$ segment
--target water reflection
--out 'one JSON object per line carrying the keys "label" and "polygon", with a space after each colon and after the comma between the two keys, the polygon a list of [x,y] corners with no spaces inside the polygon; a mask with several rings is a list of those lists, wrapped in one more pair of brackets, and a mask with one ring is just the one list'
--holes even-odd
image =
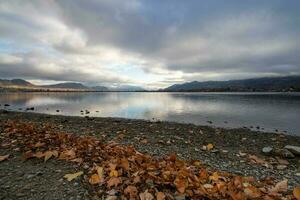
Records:
{"label": "water reflection", "polygon": [[[6,103],[11,104],[12,109],[31,107],[35,107],[35,112],[39,112],[51,114],[59,114],[81,116],[80,111],[86,109],[91,111],[90,116],[115,117],[150,119],[154,118],[162,120],[166,120],[202,124],[207,124],[207,121],[213,121],[213,125],[226,127],[259,126],[268,131],[281,130],[285,130],[292,134],[300,135],[300,125],[296,122],[300,117],[300,93],[289,94],[235,93],[110,93],[106,93],[9,93],[0,95],[0,105]],[[62,111],[59,113],[55,112],[58,109]]]}

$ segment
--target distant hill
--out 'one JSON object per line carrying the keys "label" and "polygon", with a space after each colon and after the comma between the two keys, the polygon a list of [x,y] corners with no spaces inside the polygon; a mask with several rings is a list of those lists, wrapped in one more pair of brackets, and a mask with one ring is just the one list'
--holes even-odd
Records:
{"label": "distant hill", "polygon": [[80,83],[66,82],[68,83],[61,83],[52,85],[48,85],[42,86],[40,87],[47,88],[54,88],[69,89],[78,89],[85,90],[92,89]]}
{"label": "distant hill", "polygon": [[88,87],[81,83],[69,82],[56,84],[50,85],[35,85],[29,82],[22,79],[11,79],[13,80],[0,79],[0,91],[106,91],[109,89],[103,86]]}
{"label": "distant hill", "polygon": [[0,86],[25,86],[29,87],[34,85],[29,82],[22,79],[11,79],[13,80],[0,79]]}
{"label": "distant hill", "polygon": [[111,90],[116,91],[145,91],[145,89],[141,87],[137,86],[125,85],[121,85],[123,86],[120,86],[116,88],[111,88]]}
{"label": "distant hill", "polygon": [[218,81],[212,81],[200,82],[196,81],[180,84],[176,84],[162,90],[163,91],[300,91],[300,76],[290,76],[286,77],[275,77],[257,78],[240,80]]}

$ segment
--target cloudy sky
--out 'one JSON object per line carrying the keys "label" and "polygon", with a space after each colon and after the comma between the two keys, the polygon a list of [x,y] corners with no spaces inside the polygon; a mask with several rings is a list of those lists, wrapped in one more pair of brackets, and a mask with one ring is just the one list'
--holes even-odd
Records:
{"label": "cloudy sky", "polygon": [[148,88],[164,87],[174,83],[196,80],[200,81],[238,79],[253,77],[276,76],[300,74],[300,0],[209,0],[205,1],[193,0],[25,0],[0,0],[0,78],[23,78],[41,84],[69,81],[82,82],[91,85],[112,85],[125,84],[138,85]]}

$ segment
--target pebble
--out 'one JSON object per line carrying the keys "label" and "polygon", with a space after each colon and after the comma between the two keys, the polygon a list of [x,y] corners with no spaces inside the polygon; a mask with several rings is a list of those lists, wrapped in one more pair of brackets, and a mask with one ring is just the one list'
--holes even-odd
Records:
{"label": "pebble", "polygon": [[284,148],[288,150],[294,154],[296,155],[300,155],[300,147],[298,146],[286,145]]}
{"label": "pebble", "polygon": [[267,155],[270,155],[272,153],[273,149],[272,147],[268,146],[266,148],[265,146],[262,150],[263,153]]}

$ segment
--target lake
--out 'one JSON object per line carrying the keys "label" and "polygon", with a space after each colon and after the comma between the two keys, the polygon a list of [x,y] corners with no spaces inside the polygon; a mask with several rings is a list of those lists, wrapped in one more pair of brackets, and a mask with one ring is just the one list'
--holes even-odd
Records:
{"label": "lake", "polygon": [[[277,130],[280,132],[286,131],[287,133],[300,136],[300,93],[166,93],[105,92],[101,93],[0,93],[0,100],[1,108],[4,108],[4,104],[10,104],[9,109],[14,110],[24,109],[28,107],[34,107],[35,110],[29,112],[35,112],[51,114],[57,114],[77,116],[83,116],[80,110],[90,110],[89,116],[102,117],[114,117],[133,118],[153,120],[163,120],[190,123],[202,125],[211,125],[219,127],[248,127],[254,129],[274,132]],[[60,113],[55,111],[60,109]]]}

